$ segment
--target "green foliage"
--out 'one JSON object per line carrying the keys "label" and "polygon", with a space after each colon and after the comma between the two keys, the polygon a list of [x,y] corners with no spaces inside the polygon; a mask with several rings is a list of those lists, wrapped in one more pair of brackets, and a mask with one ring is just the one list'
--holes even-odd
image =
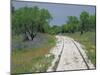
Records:
{"label": "green foliage", "polygon": [[67,24],[63,24],[65,25],[62,25],[62,33],[65,33],[69,31],[69,26]]}
{"label": "green foliage", "polygon": [[73,33],[78,31],[82,33],[80,34],[83,34],[83,32],[91,31],[95,31],[96,25],[96,16],[94,15],[88,15],[90,14],[84,11],[80,14],[80,19],[78,20],[79,19],[75,16],[68,16],[68,20],[66,24],[62,25],[62,33]]}
{"label": "green foliage", "polygon": [[61,33],[61,26],[54,25],[52,28],[53,32],[53,34],[57,34]]}
{"label": "green foliage", "polygon": [[21,8],[15,11],[13,15],[12,16],[12,28],[14,33],[17,34],[23,34],[23,32],[28,39],[29,39],[29,36],[31,40],[32,40],[37,32],[45,32],[48,30],[45,30],[49,28],[48,24],[49,26],[49,22],[52,18],[52,17],[48,10],[44,9],[39,9],[36,5],[35,7],[29,8],[27,7]]}
{"label": "green foliage", "polygon": [[89,13],[88,13],[84,11],[84,12],[81,13],[80,18],[80,30],[82,35],[83,31],[88,31],[95,30],[96,24],[96,16],[94,15],[89,15]]}
{"label": "green foliage", "polygon": [[89,17],[89,14],[87,12],[83,11],[80,15],[80,30],[82,35],[83,33],[83,31],[87,31],[89,29],[87,27],[89,23],[89,19],[88,21]]}
{"label": "green foliage", "polygon": [[79,21],[78,21],[77,17],[73,16],[68,16],[68,20],[67,24],[69,25],[68,28],[70,31],[71,32],[73,33],[78,30]]}
{"label": "green foliage", "polygon": [[[51,53],[49,56],[50,48],[51,48],[55,45],[56,41],[55,42],[55,37],[51,35],[46,34],[42,34],[38,36],[40,37],[38,38],[35,37],[35,39],[39,40],[42,39],[41,41],[37,42],[32,41],[32,43],[29,43],[28,42],[30,41],[22,41],[21,37],[17,36],[15,36],[11,39],[13,39],[12,43],[14,44],[18,44],[22,43],[24,44],[21,44],[21,46],[26,45],[26,46],[20,49],[16,48],[15,47],[12,51],[12,58],[11,62],[12,64],[11,69],[11,73],[15,73],[14,74],[18,73],[22,73],[37,72],[45,72],[51,64],[51,63],[54,58],[54,57]],[[30,47],[27,47],[31,45],[32,47],[33,48],[28,48]],[[37,43],[39,43],[38,48],[37,46],[36,42]],[[42,42],[42,43],[39,42],[43,41]],[[31,44],[33,43],[35,43],[35,44]],[[29,44],[25,44],[27,43],[28,43]]]}
{"label": "green foliage", "polygon": [[96,33],[93,31],[94,32],[90,31],[89,31],[84,33],[82,34],[84,35],[80,35],[80,32],[75,32],[74,34],[68,33],[63,35],[66,35],[72,37],[73,39],[79,42],[85,46],[85,49],[88,57],[95,66],[96,64],[96,45],[95,40],[96,42],[96,36],[95,38]]}
{"label": "green foliage", "polygon": [[72,16],[68,16],[68,19],[67,23],[62,26],[62,32],[65,32],[63,33],[68,32],[69,32],[73,33],[78,30],[79,22],[77,18],[78,17]]}
{"label": "green foliage", "polygon": [[91,30],[94,31],[96,27],[96,16],[94,15],[90,15],[89,18],[89,23],[88,27],[91,32]]}
{"label": "green foliage", "polygon": [[83,11],[80,15],[79,21],[78,18],[75,16],[70,16],[66,17],[68,18],[68,21],[64,24],[61,26],[54,25],[52,28],[49,24],[49,23],[52,19],[52,17],[48,10],[46,9],[41,9],[36,6],[34,7],[29,7],[31,8],[27,7],[21,8],[15,11],[13,8],[12,10],[14,10],[14,12],[12,16],[12,26],[13,34],[24,34],[26,39],[30,39],[32,40],[35,36],[37,33],[38,32],[53,34],[64,33],[69,33],[67,32],[73,33],[77,31],[80,31],[82,35],[83,32],[90,31],[94,31],[96,26],[95,27],[96,23],[96,16],[94,15],[88,15],[90,14],[85,11]]}

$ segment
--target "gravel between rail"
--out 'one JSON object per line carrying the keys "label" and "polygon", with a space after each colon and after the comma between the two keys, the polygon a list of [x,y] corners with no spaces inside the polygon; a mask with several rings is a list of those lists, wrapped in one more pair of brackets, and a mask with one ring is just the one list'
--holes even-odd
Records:
{"label": "gravel between rail", "polygon": [[83,50],[83,46],[79,43],[75,41],[71,38],[66,36],[57,35],[56,38],[57,39],[56,42],[56,46],[51,49],[50,52],[50,53],[54,55],[55,57],[51,65],[48,69],[47,72],[53,71],[57,71],[72,70],[76,70],[91,69],[95,69],[95,67],[94,66],[88,58],[84,49]]}

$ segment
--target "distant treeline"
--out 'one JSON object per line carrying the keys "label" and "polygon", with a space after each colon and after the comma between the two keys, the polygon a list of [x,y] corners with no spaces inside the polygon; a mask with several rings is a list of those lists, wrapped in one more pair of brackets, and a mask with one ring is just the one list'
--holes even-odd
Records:
{"label": "distant treeline", "polygon": [[84,32],[91,31],[95,31],[96,25],[96,17],[94,13],[94,15],[90,15],[88,12],[85,11],[81,12],[79,20],[76,16],[67,16],[68,21],[64,24],[61,26],[53,26],[53,30],[54,29],[56,33],[61,33],[59,32],[64,33],[69,33],[80,32],[80,34],[83,34]]}
{"label": "distant treeline", "polygon": [[14,35],[24,34],[22,35],[24,35],[26,40],[33,40],[33,39],[36,35],[38,32],[45,33],[54,34],[65,33],[69,33],[80,32],[80,34],[82,34],[87,31],[94,31],[96,26],[96,16],[95,14],[91,15],[88,12],[84,11],[80,13],[80,17],[79,19],[75,16],[66,16],[66,20],[68,17],[68,21],[64,24],[60,26],[56,25],[51,26],[50,23],[50,22],[53,18],[53,17],[47,9],[41,9],[36,6],[32,7],[25,7],[15,10],[13,6],[12,7],[12,31]]}

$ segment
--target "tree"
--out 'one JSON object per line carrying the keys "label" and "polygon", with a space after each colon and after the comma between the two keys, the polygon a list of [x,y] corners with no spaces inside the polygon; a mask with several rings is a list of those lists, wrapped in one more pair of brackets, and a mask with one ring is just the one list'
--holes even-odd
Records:
{"label": "tree", "polygon": [[40,9],[36,6],[34,7],[29,8],[27,7],[21,8],[15,11],[15,12],[12,16],[12,27],[13,31],[17,34],[24,34],[26,39],[29,40],[33,40],[33,39],[35,36],[37,32],[43,32],[47,31],[45,29],[48,27],[49,23],[49,22],[51,19],[52,18],[51,15],[48,10],[44,9]]}
{"label": "tree", "polygon": [[70,32],[69,31],[69,29],[67,24],[63,24],[61,28],[62,29],[62,33]]}
{"label": "tree", "polygon": [[68,16],[67,27],[65,27],[69,30],[68,31],[73,33],[78,30],[79,21],[78,21],[77,17],[73,16]]}
{"label": "tree", "polygon": [[61,33],[61,26],[53,25],[52,30],[53,30],[53,34],[56,34]]}
{"label": "tree", "polygon": [[94,15],[90,15],[89,18],[89,24],[88,28],[90,29],[87,30],[93,31],[91,30],[95,30],[96,26],[96,16]]}
{"label": "tree", "polygon": [[50,21],[52,18],[52,17],[48,10],[44,9],[40,9],[39,20],[37,21],[38,23],[38,31],[42,32],[46,32],[49,27],[50,26],[48,26]]}
{"label": "tree", "polygon": [[80,30],[82,35],[83,33],[83,31],[87,31],[88,29],[88,27],[87,27],[89,23],[89,14],[85,11],[83,11],[80,16]]}

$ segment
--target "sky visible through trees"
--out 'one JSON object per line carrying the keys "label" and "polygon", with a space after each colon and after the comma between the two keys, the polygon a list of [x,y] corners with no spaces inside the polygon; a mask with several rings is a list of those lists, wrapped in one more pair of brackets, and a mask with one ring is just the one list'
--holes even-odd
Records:
{"label": "sky visible through trees", "polygon": [[84,6],[80,5],[74,5],[66,4],[68,5],[64,4],[60,4],[46,3],[31,2],[29,2],[25,1],[27,2],[21,1],[23,2],[19,1],[21,2],[17,1],[12,1],[12,5],[16,8],[14,9],[18,9],[22,7],[28,6],[29,7],[38,6],[40,8],[44,8],[48,10],[51,14],[53,18],[51,22],[50,21],[50,25],[63,25],[66,21],[67,23],[68,18],[67,20],[67,16],[76,16],[78,19],[80,17],[80,13],[84,11],[85,11],[92,15],[93,14],[95,14],[95,7],[93,6],[86,6],[82,5]]}

